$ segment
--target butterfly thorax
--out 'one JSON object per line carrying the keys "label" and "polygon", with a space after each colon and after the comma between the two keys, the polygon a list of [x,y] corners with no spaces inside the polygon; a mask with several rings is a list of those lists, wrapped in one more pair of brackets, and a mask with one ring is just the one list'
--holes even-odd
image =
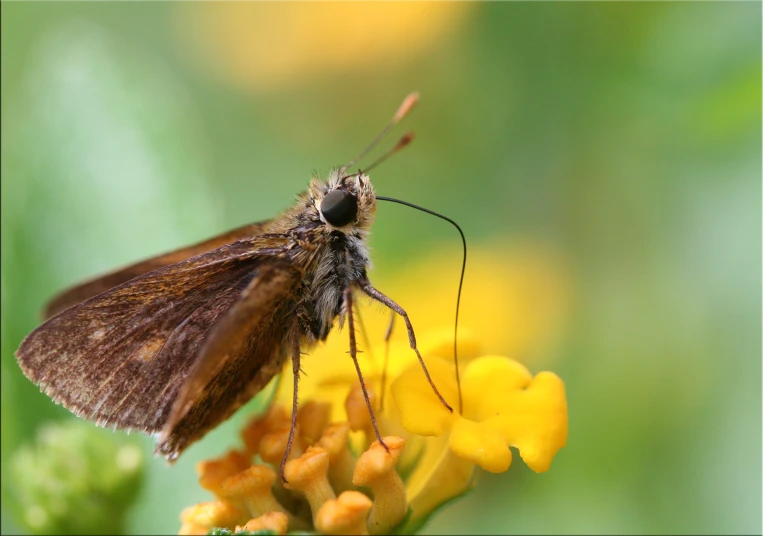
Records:
{"label": "butterfly thorax", "polygon": [[[301,269],[304,274],[299,301],[294,312],[298,319],[302,341],[309,346],[327,337],[337,316],[341,324],[344,320],[343,301],[342,296],[345,289],[364,277],[371,264],[366,241],[376,208],[376,200],[373,187],[368,177],[362,174],[343,176],[340,170],[333,170],[325,182],[314,178],[307,191],[297,197],[297,203],[273,221],[268,231],[271,237],[280,236],[279,247],[271,249],[274,255],[281,256]],[[333,225],[331,216],[326,210],[328,195],[338,190],[357,206],[354,216],[346,225]]]}

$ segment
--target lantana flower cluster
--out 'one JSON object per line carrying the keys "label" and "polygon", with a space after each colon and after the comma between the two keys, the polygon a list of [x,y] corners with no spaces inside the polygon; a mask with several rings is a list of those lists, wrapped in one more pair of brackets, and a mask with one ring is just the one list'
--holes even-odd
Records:
{"label": "lantana flower cluster", "polygon": [[452,363],[444,358],[452,348],[452,338],[443,337],[424,353],[430,375],[445,399],[453,402],[453,413],[443,406],[429,386],[418,363],[411,363],[409,350],[393,346],[387,366],[387,382],[373,372],[366,378],[383,445],[377,440],[360,385],[344,375],[346,360],[333,360],[320,368],[319,378],[310,377],[315,387],[298,410],[296,436],[284,473],[287,483],[282,483],[278,470],[287,443],[291,421],[285,401],[291,398],[290,384],[283,381],[267,413],[250,421],[241,431],[242,446],[218,458],[198,463],[200,485],[211,492],[216,499],[189,507],[182,512],[180,534],[205,534],[217,527],[237,532],[265,530],[280,534],[294,531],[328,534],[380,534],[416,532],[438,508],[472,488],[477,467],[498,474],[510,469],[513,446],[528,466],[538,473],[548,470],[555,453],[566,444],[568,419],[564,385],[559,377],[548,371],[533,376],[521,363],[500,355],[481,355],[477,341],[467,333],[458,346],[462,351],[461,383],[462,411],[457,410],[459,397]]}

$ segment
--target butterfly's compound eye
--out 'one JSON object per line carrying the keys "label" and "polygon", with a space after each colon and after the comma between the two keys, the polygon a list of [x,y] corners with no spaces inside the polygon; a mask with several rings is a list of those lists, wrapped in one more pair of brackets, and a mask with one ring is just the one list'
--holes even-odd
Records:
{"label": "butterfly's compound eye", "polygon": [[320,210],[326,222],[336,227],[342,227],[356,220],[357,214],[357,198],[346,190],[337,189],[328,193],[321,201]]}

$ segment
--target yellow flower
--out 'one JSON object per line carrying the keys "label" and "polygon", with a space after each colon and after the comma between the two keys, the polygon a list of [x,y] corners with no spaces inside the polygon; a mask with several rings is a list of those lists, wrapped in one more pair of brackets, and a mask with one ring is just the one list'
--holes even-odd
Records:
{"label": "yellow flower", "polygon": [[378,72],[380,68],[395,68],[442,42],[443,38],[455,32],[471,7],[468,3],[364,2],[340,2],[260,3],[235,2],[227,3],[178,4],[175,21],[176,32],[190,59],[237,86],[262,91],[274,91],[299,81],[310,81],[319,76],[333,78],[349,73]]}
{"label": "yellow flower", "polygon": [[[515,446],[529,467],[537,472],[547,471],[555,453],[565,445],[567,436],[567,408],[563,381],[551,372],[541,372],[534,378],[522,364],[508,358],[490,355],[475,359],[466,366],[461,379],[463,402],[463,413],[451,412],[444,408],[427,384],[421,381],[421,372],[413,366],[396,379],[392,386],[393,397],[399,409],[403,425],[410,433],[426,436],[449,434],[449,447],[459,456],[469,460],[492,472],[504,472],[510,467],[512,457],[508,446]],[[457,399],[457,392],[450,365],[441,360],[432,360],[429,365],[430,374],[441,391]]]}
{"label": "yellow flower", "polygon": [[[431,437],[425,447],[427,458],[421,461],[409,481],[409,498],[413,512],[413,521],[431,511],[434,504],[458,495],[469,487],[473,468],[475,464],[490,472],[499,473],[508,470],[512,460],[510,446],[516,447],[529,467],[537,472],[547,471],[554,456],[566,443],[568,422],[564,384],[554,373],[542,372],[533,378],[524,366],[513,360],[499,356],[484,356],[473,360],[465,368],[461,378],[463,401],[463,414],[446,410],[422,380],[420,371],[412,367],[397,378],[392,384],[392,394],[404,427],[409,433]],[[444,396],[456,400],[457,392],[450,365],[441,360],[432,360],[429,365],[430,374]]]}
{"label": "yellow flower", "polygon": [[[284,473],[289,483],[282,485],[276,473],[289,431],[290,417],[281,403],[274,403],[266,415],[253,419],[242,432],[245,447],[199,464],[200,484],[214,494],[217,500],[188,508],[183,512],[181,534],[204,533],[213,527],[277,526],[279,534],[286,530],[318,530],[327,534],[362,533],[385,534],[395,530],[414,533],[439,506],[461,495],[472,486],[475,466],[494,472],[505,472],[511,464],[510,446],[516,447],[529,467],[538,472],[547,470],[556,452],[565,445],[567,433],[567,410],[563,383],[554,373],[542,372],[533,378],[524,366],[506,357],[490,355],[468,359],[461,376],[463,414],[451,413],[438,401],[417,363],[392,377],[390,403],[381,409],[374,403],[377,422],[388,451],[377,441],[358,382],[348,391],[342,422],[329,423],[330,404],[304,398],[297,417],[296,437]],[[456,403],[458,397],[452,363],[430,354],[427,360],[430,375],[446,399]],[[348,446],[349,429],[356,430],[355,450]],[[371,400],[379,402],[372,388]],[[475,346],[474,341],[467,340],[467,347]]]}

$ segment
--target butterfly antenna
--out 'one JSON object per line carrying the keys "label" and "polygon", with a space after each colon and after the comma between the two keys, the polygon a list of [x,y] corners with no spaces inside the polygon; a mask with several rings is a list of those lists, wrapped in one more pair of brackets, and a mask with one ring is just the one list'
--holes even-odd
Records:
{"label": "butterfly antenna", "polygon": [[389,122],[369,145],[354,158],[340,169],[340,173],[343,174],[352,166],[369,153],[385,136],[388,132],[408,114],[417,102],[419,98],[418,92],[412,92],[405,98],[392,118]]}
{"label": "butterfly antenna", "polygon": [[363,174],[368,172],[405,147],[414,139],[414,134],[411,132],[407,132],[397,143],[397,144],[380,156],[380,157],[367,167],[363,169]]}
{"label": "butterfly antenna", "polygon": [[460,382],[460,374],[459,370],[457,348],[458,322],[461,296],[466,264],[467,252],[467,248],[465,236],[460,226],[453,220],[443,215],[415,204],[404,201],[398,199],[380,196],[376,196],[377,200],[392,202],[407,206],[424,212],[442,219],[453,225],[459,232],[462,240],[463,248],[463,258],[458,290],[455,317],[454,340],[454,359],[459,405],[459,413],[463,414],[463,403]]}

